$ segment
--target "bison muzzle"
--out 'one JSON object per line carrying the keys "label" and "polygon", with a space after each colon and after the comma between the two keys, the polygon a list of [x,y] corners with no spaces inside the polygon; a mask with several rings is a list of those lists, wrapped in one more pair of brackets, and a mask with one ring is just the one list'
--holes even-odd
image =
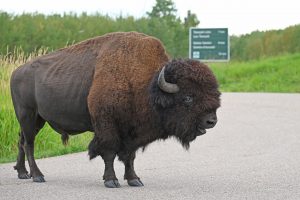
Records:
{"label": "bison muzzle", "polygon": [[[216,79],[211,70],[204,64],[194,60],[186,59],[170,59],[160,41],[156,38],[139,33],[133,32],[124,33],[118,32],[90,39],[66,48],[39,57],[17,68],[13,73],[11,79],[11,91],[14,108],[20,127],[19,152],[15,168],[20,179],[27,179],[32,178],[34,182],[44,182],[45,180],[34,159],[34,139],[46,122],[61,135],[65,144],[69,136],[87,131],[94,132],[94,137],[88,146],[90,159],[100,155],[105,162],[105,169],[103,177],[105,186],[115,188],[120,186],[115,174],[113,165],[116,155],[125,165],[125,178],[130,186],[143,186],[142,182],[135,172],[134,167],[135,152],[140,148],[144,148],[155,140],[175,137],[187,149],[189,145],[197,136],[205,134],[207,129],[214,127],[217,122],[216,110],[220,107],[220,95]],[[30,174],[25,167],[25,154],[27,157],[30,168]]]}

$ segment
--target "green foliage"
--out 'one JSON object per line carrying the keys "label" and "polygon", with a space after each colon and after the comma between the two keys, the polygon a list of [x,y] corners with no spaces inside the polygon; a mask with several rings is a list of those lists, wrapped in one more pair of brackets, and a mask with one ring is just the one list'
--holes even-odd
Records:
{"label": "green foliage", "polygon": [[[85,12],[79,15],[72,13],[61,15],[54,14],[48,16],[37,13],[29,14],[25,13],[21,15],[13,15],[0,11],[0,54],[5,55],[11,53],[15,47],[21,47],[27,54],[38,49],[47,47],[50,51],[93,37],[106,34],[106,33],[120,31],[136,31],[145,33],[159,38],[165,45],[169,54],[175,57],[186,57],[188,54],[188,31],[191,24],[185,25],[175,14],[177,9],[166,7],[160,8],[160,12],[165,16],[161,17],[145,17],[137,19],[131,16],[125,17],[121,16],[114,18],[97,13],[93,15],[87,15]],[[170,0],[166,2],[172,3]]]}
{"label": "green foliage", "polygon": [[262,60],[256,60],[245,62],[246,61],[240,62],[236,61],[228,63],[217,63],[211,64],[211,68],[217,77],[222,91],[231,92],[293,92],[300,93],[300,53],[296,54],[290,54],[276,57],[272,57]]}
{"label": "green foliage", "polygon": [[156,5],[153,7],[151,12],[147,12],[147,15],[151,18],[169,18],[167,19],[172,20],[176,19],[176,14],[177,10],[173,1],[171,0],[156,0]]}
{"label": "green foliage", "polygon": [[187,27],[197,27],[199,25],[200,21],[198,19],[196,14],[195,13],[191,13],[191,12],[192,11],[188,10],[187,16],[188,17],[184,18],[184,25]]}
{"label": "green foliage", "polygon": [[293,53],[300,52],[300,25],[295,25],[287,28],[283,30],[273,30],[264,32],[258,31],[253,32],[250,34],[243,35],[239,37],[235,36],[231,36],[231,58],[235,60],[246,60],[257,59],[289,53]]}
{"label": "green foliage", "polygon": [[[47,47],[50,51],[93,37],[99,36],[109,32],[124,31],[136,31],[145,33],[151,35],[160,39],[166,47],[168,53],[173,57],[188,57],[188,42],[189,28],[198,26],[199,22],[197,16],[189,11],[183,22],[177,16],[175,5],[172,0],[156,0],[156,3],[150,12],[147,12],[147,17],[137,18],[130,16],[125,17],[121,16],[114,18],[96,13],[93,15],[69,13],[62,15],[55,14],[46,16],[38,13],[15,15],[0,11],[0,55],[10,54],[17,47],[21,47],[27,55],[28,54],[38,49]],[[294,25],[283,30],[261,31],[255,31],[249,34],[238,36],[230,36],[231,60],[246,60],[259,59],[283,54],[300,52],[300,25]]]}

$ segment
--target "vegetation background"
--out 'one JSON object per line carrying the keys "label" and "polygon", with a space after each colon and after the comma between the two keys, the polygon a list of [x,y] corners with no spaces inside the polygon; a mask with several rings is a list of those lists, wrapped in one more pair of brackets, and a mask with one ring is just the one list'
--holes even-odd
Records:
{"label": "vegetation background", "polygon": [[[152,11],[146,13],[146,17],[139,18],[137,19],[131,16],[120,16],[115,18],[97,13],[93,15],[71,13],[49,15],[45,15],[38,13],[15,15],[0,11],[0,54],[5,55],[12,53],[16,47],[21,47],[23,51],[27,54],[42,48],[46,48],[50,51],[93,37],[116,31],[136,31],[145,33],[159,38],[164,44],[169,53],[174,57],[188,57],[188,33],[190,27],[195,27],[199,25],[199,20],[195,14],[188,12],[186,18],[183,20],[176,16],[176,9],[174,3],[170,0],[157,0],[157,4],[153,7]],[[290,53],[295,53],[300,51],[300,25],[294,25],[283,30],[255,31],[249,34],[230,37],[231,55],[231,60],[246,60],[259,59],[271,56]]]}
{"label": "vegetation background", "polygon": [[[174,58],[188,58],[188,38],[189,28],[199,26],[199,20],[195,14],[188,12],[186,18],[182,20],[176,16],[176,9],[174,3],[170,0],[157,0],[155,6],[143,17],[137,19],[131,16],[120,16],[115,18],[97,13],[93,15],[71,13],[47,15],[36,13],[27,13],[16,15],[0,11],[0,140],[0,162],[8,162],[16,160],[19,126],[15,116],[11,100],[9,86],[10,75],[14,69],[32,58],[83,40],[110,32],[121,31],[139,31],[157,37],[163,42],[169,54]],[[230,37],[231,61],[227,63],[214,63],[210,65],[217,77],[222,91],[245,92],[300,92],[300,25],[294,25],[282,30],[257,31],[244,35]],[[54,132],[47,124],[38,135],[35,144],[36,154],[38,158],[86,150],[88,144],[92,137],[92,133],[87,133],[72,137],[67,147],[61,146],[60,135]]]}

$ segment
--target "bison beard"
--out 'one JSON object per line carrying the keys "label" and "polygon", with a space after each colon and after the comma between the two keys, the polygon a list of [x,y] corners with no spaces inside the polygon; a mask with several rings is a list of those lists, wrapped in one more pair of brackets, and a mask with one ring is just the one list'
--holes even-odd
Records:
{"label": "bison beard", "polygon": [[[21,127],[19,146],[19,154],[15,168],[20,179],[27,179],[32,177],[34,182],[44,182],[44,176],[36,165],[33,153],[35,137],[46,122],[55,130],[62,135],[62,139],[65,144],[69,135],[73,135],[88,131],[94,131],[94,137],[88,146],[90,160],[100,155],[104,161],[105,169],[103,177],[105,186],[115,188],[120,186],[113,167],[115,156],[124,163],[125,169],[124,177],[130,186],[144,186],[135,172],[134,166],[135,152],[140,148],[144,148],[153,141],[173,137],[177,138],[184,148],[188,149],[190,144],[196,137],[205,133],[207,129],[214,127],[217,121],[216,111],[220,104],[220,95],[217,82],[211,70],[205,64],[192,60],[170,60],[163,46],[159,40],[141,33],[130,32],[128,33],[113,33],[91,39],[40,57],[21,66],[12,74],[11,83],[12,98],[16,114]],[[29,174],[25,167],[25,153],[31,169]]]}

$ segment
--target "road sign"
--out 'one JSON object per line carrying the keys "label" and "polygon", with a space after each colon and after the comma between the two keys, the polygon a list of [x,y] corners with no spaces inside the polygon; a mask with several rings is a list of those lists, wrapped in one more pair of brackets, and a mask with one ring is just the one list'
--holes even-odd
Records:
{"label": "road sign", "polygon": [[190,28],[189,37],[189,58],[199,60],[205,62],[224,62],[229,61],[230,57],[229,37],[228,32],[228,28]]}

